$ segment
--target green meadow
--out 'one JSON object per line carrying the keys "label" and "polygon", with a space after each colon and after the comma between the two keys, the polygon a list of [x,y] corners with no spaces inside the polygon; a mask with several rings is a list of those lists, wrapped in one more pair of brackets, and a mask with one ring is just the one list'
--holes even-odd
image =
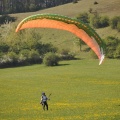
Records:
{"label": "green meadow", "polygon": [[[99,62],[98,59],[91,59],[90,54],[85,52],[78,53],[80,60],[60,61],[59,66],[53,67],[47,67],[42,64],[20,67],[0,69],[0,120],[120,120],[120,60],[110,59],[105,58],[103,64],[99,66]],[[15,22],[16,25],[24,18],[34,14],[50,13],[59,14],[75,18],[81,13],[88,12],[91,7],[93,11],[97,11],[100,15],[104,16],[105,15],[111,18],[120,15],[120,0],[96,0],[100,4],[94,5],[94,0],[81,0],[76,4],[71,3],[64,5],[62,5],[47,9],[34,12],[14,14],[9,15],[18,19]],[[41,41],[47,43],[51,43],[56,46],[60,48],[65,48],[69,49],[74,52],[79,50],[78,46],[76,46],[75,42],[77,38],[72,34],[66,31],[46,29],[40,29]],[[115,36],[119,38],[120,34],[109,26],[109,27],[98,29],[95,30],[100,36],[103,39],[111,35]],[[51,93],[50,101],[48,101],[49,107],[49,111],[43,111],[40,101],[41,93],[45,92],[48,97]],[[87,46],[83,46],[82,50],[83,48]]]}
{"label": "green meadow", "polygon": [[[40,65],[27,66],[23,67],[12,68],[0,69],[0,119],[3,120],[119,120],[120,118],[120,60],[113,60],[105,59],[102,65],[98,66],[98,60],[90,59],[81,60],[61,61],[58,66],[54,67],[47,67],[42,64]],[[43,90],[48,97],[51,93],[50,101],[48,101],[49,107],[49,111],[43,111],[40,103],[40,97]]]}

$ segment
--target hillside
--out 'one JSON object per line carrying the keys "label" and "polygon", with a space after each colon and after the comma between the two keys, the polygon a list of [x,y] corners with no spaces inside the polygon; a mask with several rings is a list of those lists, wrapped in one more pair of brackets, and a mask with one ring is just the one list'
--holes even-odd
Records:
{"label": "hillside", "polygon": [[[98,4],[94,5],[95,0],[81,0],[77,3],[75,4],[71,3],[55,7],[42,10],[34,12],[22,13],[14,14],[10,14],[10,16],[18,18],[17,19],[15,22],[15,24],[17,24],[23,19],[28,16],[36,14],[49,13],[59,14],[75,18],[78,14],[85,12],[89,12],[90,7],[93,11],[97,11],[100,15],[105,15],[111,18],[115,16],[119,16],[120,10],[120,1],[118,0],[113,0],[115,1],[109,0],[110,1],[101,0],[97,0]],[[56,30],[52,29],[39,29],[38,31],[41,36],[41,41],[45,42],[46,43],[51,43],[58,47],[58,48],[62,49],[63,48],[67,48],[71,50],[69,51],[79,51],[79,47],[75,44],[75,41],[79,39],[74,35],[66,31]],[[96,30],[96,31],[102,39],[103,39],[108,36],[112,35],[120,38],[120,33],[115,30],[114,30],[109,27],[105,27],[107,28],[97,29]],[[84,56],[87,57],[89,57],[89,54],[88,54]],[[82,54],[84,54],[83,52]]]}
{"label": "hillside", "polygon": [[[77,1],[79,2],[74,4],[72,3],[71,3],[55,7],[42,10],[34,12],[22,13],[16,14],[12,14],[10,15],[17,18],[17,23],[19,22],[26,17],[34,14],[51,13],[64,15],[67,16],[75,18],[78,14],[85,12],[89,12],[89,10],[91,7],[93,11],[97,11],[100,15],[105,15],[109,17],[110,18],[114,17],[115,16],[119,16],[120,14],[120,0],[113,0],[115,1],[111,0],[107,1],[103,0],[97,0],[98,4],[94,5],[95,0],[79,0],[81,1]],[[119,38],[120,36],[116,31],[112,30],[108,27],[109,28],[101,29],[97,30],[98,34],[103,37],[105,37],[112,33],[114,36],[114,34],[118,36]],[[112,31],[114,32],[111,32]]]}
{"label": "hillside", "polygon": [[111,17],[115,16],[120,15],[120,0],[113,0],[115,1],[111,0],[107,1],[108,0],[104,1],[106,0],[97,0],[98,4],[94,5],[95,0],[79,0],[81,1],[77,1],[79,2],[75,4],[71,3],[55,7],[46,9],[45,10],[41,10],[36,12],[23,13],[15,14],[11,15],[18,18],[18,21],[21,20],[26,17],[30,15],[36,14],[47,13],[52,13],[65,15],[71,17],[75,17],[80,13],[84,12],[88,12],[91,7],[95,12],[95,10],[99,13],[103,15],[107,15],[107,16]]}

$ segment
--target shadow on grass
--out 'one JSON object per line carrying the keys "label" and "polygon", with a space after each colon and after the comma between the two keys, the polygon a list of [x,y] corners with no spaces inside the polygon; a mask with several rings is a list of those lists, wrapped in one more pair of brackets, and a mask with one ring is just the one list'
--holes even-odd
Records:
{"label": "shadow on grass", "polygon": [[55,67],[60,66],[66,66],[71,64],[60,64]]}

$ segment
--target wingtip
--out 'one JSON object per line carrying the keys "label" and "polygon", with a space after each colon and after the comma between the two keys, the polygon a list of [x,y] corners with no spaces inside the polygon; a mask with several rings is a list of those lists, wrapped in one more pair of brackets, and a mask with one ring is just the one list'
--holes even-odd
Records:
{"label": "wingtip", "polygon": [[102,53],[100,60],[99,65],[101,65],[105,57],[104,53],[103,55]]}

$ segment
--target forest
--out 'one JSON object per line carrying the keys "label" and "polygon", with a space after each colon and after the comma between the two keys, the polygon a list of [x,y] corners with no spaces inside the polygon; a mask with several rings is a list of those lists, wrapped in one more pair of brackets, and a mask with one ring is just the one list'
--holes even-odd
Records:
{"label": "forest", "polygon": [[0,0],[0,14],[5,14],[16,13],[31,12],[47,8],[53,7],[64,4],[69,3],[74,1],[72,0]]}

